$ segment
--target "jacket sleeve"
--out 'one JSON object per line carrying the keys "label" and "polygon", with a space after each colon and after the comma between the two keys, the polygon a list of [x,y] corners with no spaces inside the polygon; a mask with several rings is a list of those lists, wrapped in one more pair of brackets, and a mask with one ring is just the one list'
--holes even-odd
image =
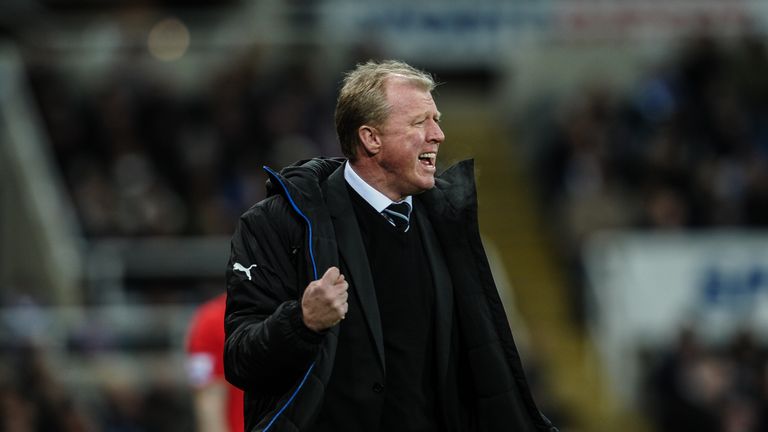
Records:
{"label": "jacket sleeve", "polygon": [[248,211],[240,220],[232,239],[230,256],[227,271],[227,305],[225,317],[226,340],[224,354],[225,375],[227,380],[241,389],[278,395],[289,389],[308,368],[318,351],[324,335],[312,331],[304,325],[301,314],[300,297],[304,290],[299,263],[302,259],[305,240],[304,227],[290,212],[279,197],[274,197]]}

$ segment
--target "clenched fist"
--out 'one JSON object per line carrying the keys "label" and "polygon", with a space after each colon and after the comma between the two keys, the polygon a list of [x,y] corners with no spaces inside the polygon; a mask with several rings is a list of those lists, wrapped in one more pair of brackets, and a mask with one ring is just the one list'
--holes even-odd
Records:
{"label": "clenched fist", "polygon": [[311,282],[307,287],[302,298],[301,304],[304,323],[311,330],[318,332],[334,326],[344,318],[348,310],[348,284],[338,268],[330,267],[320,279]]}

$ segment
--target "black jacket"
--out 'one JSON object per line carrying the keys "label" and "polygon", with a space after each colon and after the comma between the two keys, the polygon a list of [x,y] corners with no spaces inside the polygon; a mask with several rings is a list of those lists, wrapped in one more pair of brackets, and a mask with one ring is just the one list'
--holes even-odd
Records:
{"label": "black jacket", "polygon": [[[227,274],[228,297],[226,316],[225,377],[245,392],[246,429],[252,431],[299,431],[308,429],[322,404],[325,386],[332,372],[337,343],[338,326],[318,335],[305,327],[301,319],[300,298],[309,282],[317,279],[331,266],[341,267],[361,303],[372,349],[381,361],[366,365],[373,374],[385,374],[383,340],[373,284],[358,227],[344,183],[342,159],[314,159],[286,168],[279,174],[267,168],[269,197],[248,210],[241,218],[233,238]],[[490,431],[557,431],[534,404],[480,238],[477,220],[477,205],[472,161],[465,161],[450,168],[436,179],[436,187],[414,198],[416,209],[426,210],[428,225],[422,227],[431,233],[425,244],[439,294],[436,298],[436,345],[436,366],[440,394],[467,407],[465,415],[453,425],[457,430]],[[459,377],[467,385],[456,387],[448,377]]]}

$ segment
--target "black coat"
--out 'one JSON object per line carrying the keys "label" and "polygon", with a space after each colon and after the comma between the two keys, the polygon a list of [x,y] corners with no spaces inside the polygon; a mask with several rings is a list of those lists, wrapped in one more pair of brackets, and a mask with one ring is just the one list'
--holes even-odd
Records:
{"label": "black coat", "polygon": [[[278,174],[270,170],[269,197],[248,210],[242,217],[233,238],[227,276],[228,296],[225,326],[227,336],[224,357],[226,378],[245,391],[246,428],[251,431],[299,431],[308,429],[322,404],[325,386],[332,371],[338,338],[338,325],[319,335],[309,330],[301,322],[300,300],[307,283],[320,277],[330,266],[340,266],[361,306],[360,332],[366,332],[372,360],[359,365],[374,384],[382,381],[386,369],[381,328],[373,283],[360,233],[344,182],[342,159],[314,159],[286,168]],[[425,237],[425,248],[436,283],[436,369],[442,406],[460,404],[466,408],[460,413],[445,413],[455,430],[490,431],[557,431],[535,407],[480,238],[477,220],[477,206],[472,161],[465,161],[454,166],[436,178],[436,187],[414,198],[415,211],[425,211],[428,216],[420,231],[431,233]],[[368,413],[357,413],[359,421],[350,419],[350,430],[357,430],[363,418],[378,422]],[[375,398],[371,393],[359,396]]]}

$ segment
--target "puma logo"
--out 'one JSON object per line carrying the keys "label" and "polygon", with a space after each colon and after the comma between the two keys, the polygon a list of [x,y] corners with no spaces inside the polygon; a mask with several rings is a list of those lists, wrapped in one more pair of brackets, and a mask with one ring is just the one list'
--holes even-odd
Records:
{"label": "puma logo", "polygon": [[241,264],[236,262],[233,266],[233,271],[238,271],[236,270],[242,271],[245,273],[248,278],[248,280],[252,280],[250,271],[253,267],[257,267],[256,263],[246,268]]}

